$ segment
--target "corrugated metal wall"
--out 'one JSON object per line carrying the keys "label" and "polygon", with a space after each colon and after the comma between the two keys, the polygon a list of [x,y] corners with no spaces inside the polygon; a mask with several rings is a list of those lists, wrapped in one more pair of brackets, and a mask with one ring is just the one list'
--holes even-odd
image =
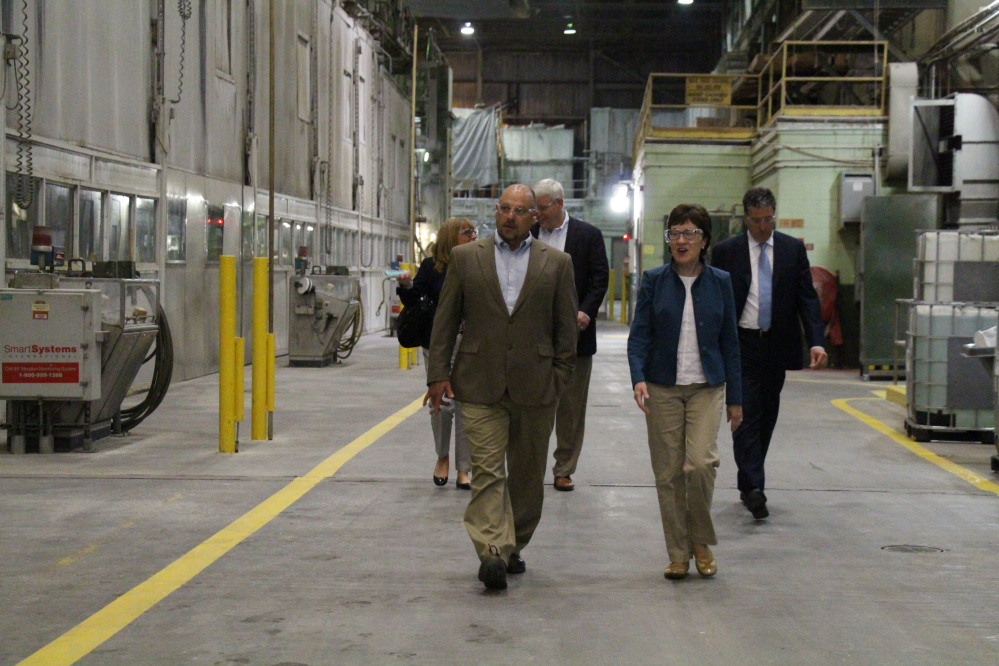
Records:
{"label": "corrugated metal wall", "polygon": [[[149,124],[150,58],[151,28],[150,3],[131,0],[78,0],[74,2],[28,3],[30,37],[36,49],[32,51],[31,73],[34,111],[33,130],[36,134],[118,153],[139,159],[150,160]],[[7,110],[7,127],[16,127],[17,113]],[[14,19],[20,32],[20,7]],[[103,20],[81,20],[81,17],[103,17]],[[45,8],[42,17],[37,11],[40,6]],[[8,77],[8,85],[13,84],[12,77]]]}
{"label": "corrugated metal wall", "polygon": [[[35,177],[73,191],[84,189],[157,199],[156,261],[138,265],[144,276],[163,279],[162,299],[175,332],[176,380],[215,372],[218,358],[214,303],[217,294],[218,262],[206,250],[214,242],[206,229],[207,206],[226,206],[222,252],[248,259],[262,251],[259,216],[267,213],[269,90],[269,4],[266,0],[201,0],[185,20],[172,0],[76,0],[68,2],[28,1],[35,148]],[[376,40],[332,0],[282,0],[276,3],[275,102],[275,217],[313,233],[309,256],[315,264],[344,264],[360,275],[368,316],[364,330],[381,330],[386,320],[374,317],[386,264],[408,248],[410,129],[410,102],[381,64]],[[279,267],[275,317],[278,350],[286,348],[286,284],[291,274],[290,264]],[[180,229],[167,227],[167,199],[186,201]],[[13,138],[6,140],[8,172],[16,169]],[[18,92],[10,79],[5,103],[15,107]],[[7,259],[6,269],[26,268],[27,258]],[[4,17],[20,32],[20,19],[7,9]],[[16,127],[17,112],[8,111],[7,127]],[[155,90],[162,65],[162,91]],[[170,241],[177,256],[166,257]],[[163,44],[163,55],[156,53],[159,36]],[[36,223],[45,221],[43,206]]]}

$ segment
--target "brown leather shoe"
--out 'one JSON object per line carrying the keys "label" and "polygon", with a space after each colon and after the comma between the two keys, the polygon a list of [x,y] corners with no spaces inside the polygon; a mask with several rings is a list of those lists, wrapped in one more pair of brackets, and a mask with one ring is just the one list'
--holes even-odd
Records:
{"label": "brown leather shoe", "polygon": [[705,559],[700,559],[695,553],[695,565],[698,572],[702,577],[710,577],[717,573],[717,564],[715,559],[709,548],[705,547],[707,554]]}
{"label": "brown leather shoe", "polygon": [[572,491],[574,488],[574,484],[570,476],[555,476],[553,485],[556,491]]}
{"label": "brown leather shoe", "polygon": [[665,578],[672,580],[679,580],[686,577],[689,569],[689,561],[685,562],[670,562],[669,566],[666,568],[664,574]]}

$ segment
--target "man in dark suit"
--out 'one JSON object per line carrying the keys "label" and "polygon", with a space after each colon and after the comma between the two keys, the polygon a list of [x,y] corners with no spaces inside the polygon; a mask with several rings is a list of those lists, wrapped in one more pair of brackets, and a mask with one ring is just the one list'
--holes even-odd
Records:
{"label": "man in dark suit", "polygon": [[741,499],[757,521],[769,516],[765,487],[764,463],[778,416],[780,396],[787,370],[798,370],[803,367],[802,326],[810,348],[810,368],[826,366],[828,357],[824,347],[824,333],[818,298],[813,285],[805,245],[799,240],[774,230],[776,203],[773,193],[768,188],[756,187],[745,193],[743,202],[747,232],[730,238],[716,245],[713,251],[711,264],[731,274],[738,320],[743,384],[743,422],[733,434],[734,454],[738,469],[737,481]]}
{"label": "man in dark suit", "polygon": [[[479,578],[490,590],[506,589],[508,574],[523,573],[527,567],[520,555],[541,519],[545,466],[558,398],[569,381],[575,359],[577,306],[573,284],[572,264],[568,255],[534,240],[529,233],[536,216],[535,197],[529,186],[520,184],[507,187],[496,206],[497,235],[454,247],[436,311],[430,347],[427,397],[436,413],[444,396],[460,399],[471,456],[472,496],[463,520],[480,559]],[[456,337],[463,321],[463,337],[452,365]]]}
{"label": "man in dark suit", "polygon": [[571,380],[557,407],[555,428],[557,444],[554,454],[554,489],[561,491],[571,491],[575,486],[570,476],[575,472],[584,437],[586,408],[593,356],[596,352],[596,317],[608,287],[609,267],[602,233],[595,227],[570,216],[564,209],[564,190],[560,183],[552,179],[544,179],[533,186],[537,202],[537,221],[531,228],[531,235],[546,244],[569,254],[572,260],[579,311],[575,317],[580,332],[576,352],[576,361]]}

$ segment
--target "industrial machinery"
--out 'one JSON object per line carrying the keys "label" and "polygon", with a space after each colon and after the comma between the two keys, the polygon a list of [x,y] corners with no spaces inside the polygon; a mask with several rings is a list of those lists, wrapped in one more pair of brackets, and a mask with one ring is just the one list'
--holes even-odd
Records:
{"label": "industrial machinery", "polygon": [[[323,274],[317,271],[322,267],[314,267],[313,274],[297,276],[291,285],[289,300],[289,335],[288,342],[289,362],[290,366],[323,367],[337,361],[338,353],[349,352],[354,339],[362,328],[360,324],[360,282],[357,276]],[[352,333],[347,344],[341,342],[347,329],[352,326]]]}
{"label": "industrial machinery", "polygon": [[[0,289],[0,328],[3,342],[0,351],[0,399],[7,400],[7,416],[3,426],[8,432],[8,447],[12,453],[92,450],[94,440],[134,427],[159,405],[169,385],[172,363],[172,348],[168,328],[159,305],[159,281],[146,279],[75,277],[49,272],[24,272],[13,275],[8,288]],[[157,359],[145,400],[132,408],[121,408],[145,361]],[[155,340],[156,352],[149,354]]]}

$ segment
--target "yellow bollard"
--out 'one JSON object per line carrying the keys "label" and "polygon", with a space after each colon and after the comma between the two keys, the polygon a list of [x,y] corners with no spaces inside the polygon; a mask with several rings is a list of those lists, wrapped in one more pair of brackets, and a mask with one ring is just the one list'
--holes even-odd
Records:
{"label": "yellow bollard", "polygon": [[234,395],[235,415],[234,417],[237,424],[243,421],[245,417],[245,405],[244,394],[245,390],[244,373],[245,345],[245,339],[238,336],[235,340],[235,356],[234,360],[235,378],[235,388]]}
{"label": "yellow bollard", "polygon": [[219,338],[219,452],[236,453],[235,428],[235,400],[234,396],[235,380],[235,349],[236,277],[234,256],[223,255],[220,259],[219,283],[220,287]]}
{"label": "yellow bollard", "polygon": [[273,440],[273,435],[275,404],[275,375],[276,353],[276,335],[269,332],[267,340],[267,400],[268,422],[268,431],[267,436],[268,440]]}
{"label": "yellow bollard", "polygon": [[399,369],[404,370],[409,370],[409,350],[399,345]]}
{"label": "yellow bollard", "polygon": [[608,300],[608,321],[614,321],[614,308],[615,292],[614,288],[615,284],[615,270],[611,269],[609,272],[609,280],[607,296]]}
{"label": "yellow bollard", "polygon": [[267,386],[268,288],[268,259],[264,257],[256,257],[253,262],[252,359],[251,440],[266,440]]}

